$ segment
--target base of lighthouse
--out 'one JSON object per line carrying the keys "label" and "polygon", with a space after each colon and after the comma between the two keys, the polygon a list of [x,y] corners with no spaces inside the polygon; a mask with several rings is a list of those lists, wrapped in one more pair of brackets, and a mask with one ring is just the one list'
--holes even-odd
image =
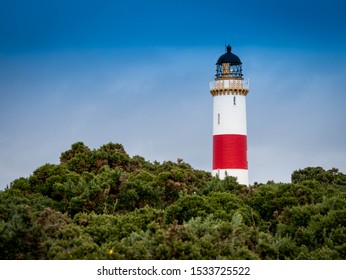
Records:
{"label": "base of lighthouse", "polygon": [[231,176],[236,177],[238,182],[241,184],[248,186],[249,185],[248,174],[248,170],[242,169],[219,169],[217,170],[212,170],[212,175],[214,176],[218,176],[219,178],[223,180],[226,176]]}

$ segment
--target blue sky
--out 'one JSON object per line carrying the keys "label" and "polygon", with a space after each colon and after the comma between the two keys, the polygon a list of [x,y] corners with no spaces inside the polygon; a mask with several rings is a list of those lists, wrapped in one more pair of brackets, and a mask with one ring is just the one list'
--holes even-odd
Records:
{"label": "blue sky", "polygon": [[247,98],[248,124],[248,153],[250,182],[271,180],[289,182],[293,170],[309,166],[336,167],[346,173],[346,116],[345,112],[346,68],[346,4],[339,1],[265,1],[101,1],[35,1],[1,0],[0,5],[0,189],[16,178],[29,176],[36,168],[46,163],[57,163],[61,152],[68,150],[73,142],[82,141],[92,149],[111,141],[122,143],[130,155],[139,154],[152,161],[176,160],[182,158],[196,168],[210,170],[212,149],[212,98],[209,92],[209,83],[214,77],[216,60],[224,51],[225,42],[232,45],[234,53],[241,57],[245,77],[250,79],[250,92]]}

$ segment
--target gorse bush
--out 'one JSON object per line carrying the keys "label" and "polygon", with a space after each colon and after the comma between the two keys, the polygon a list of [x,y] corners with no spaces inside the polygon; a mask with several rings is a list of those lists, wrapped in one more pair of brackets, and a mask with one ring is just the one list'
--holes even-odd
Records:
{"label": "gorse bush", "polygon": [[276,183],[272,181],[248,187],[238,184],[236,178],[230,177],[221,180],[204,171],[195,169],[181,159],[161,163],[147,161],[141,156],[129,156],[121,144],[110,143],[93,150],[80,141],[61,154],[60,164],[46,164],[36,169],[30,177],[14,180],[5,190],[0,192],[0,259],[7,259],[346,259],[346,176],[336,169],[326,170],[320,167],[310,167],[292,172],[292,183]]}

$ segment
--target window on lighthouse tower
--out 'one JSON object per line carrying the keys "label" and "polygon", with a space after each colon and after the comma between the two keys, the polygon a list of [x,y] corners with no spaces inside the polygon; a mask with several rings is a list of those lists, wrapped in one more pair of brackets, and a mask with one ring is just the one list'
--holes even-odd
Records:
{"label": "window on lighthouse tower", "polygon": [[233,104],[236,105],[236,96],[234,96],[233,99]]}

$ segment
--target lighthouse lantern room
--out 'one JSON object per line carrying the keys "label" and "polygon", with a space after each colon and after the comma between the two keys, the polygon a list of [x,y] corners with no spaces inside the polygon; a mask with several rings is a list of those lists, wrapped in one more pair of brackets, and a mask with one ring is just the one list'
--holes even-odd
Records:
{"label": "lighthouse lantern room", "polygon": [[224,179],[226,175],[236,177],[240,184],[249,185],[248,174],[247,147],[246,103],[246,97],[249,91],[249,81],[243,78],[241,59],[231,52],[231,46],[227,45],[226,53],[220,56],[216,64],[216,74],[215,80],[210,83],[210,92],[213,97],[213,166],[212,174],[219,177],[220,179]]}

